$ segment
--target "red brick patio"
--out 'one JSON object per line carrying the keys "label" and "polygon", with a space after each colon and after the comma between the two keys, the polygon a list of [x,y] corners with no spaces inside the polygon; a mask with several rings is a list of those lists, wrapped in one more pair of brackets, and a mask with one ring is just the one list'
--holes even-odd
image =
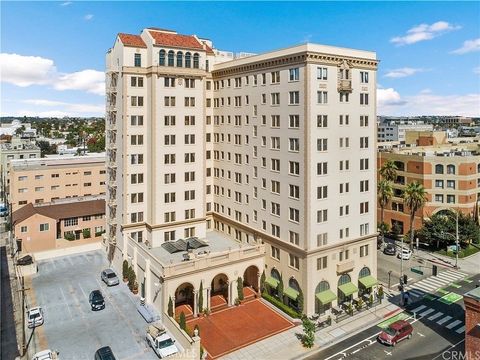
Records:
{"label": "red brick patio", "polygon": [[187,326],[191,334],[194,328],[198,324],[200,331],[201,343],[209,355],[209,359],[214,359],[263,339],[284,331],[295,326],[291,322],[277,313],[261,302],[260,298],[247,302],[239,306],[233,307],[213,313],[206,317],[200,317],[188,321]]}

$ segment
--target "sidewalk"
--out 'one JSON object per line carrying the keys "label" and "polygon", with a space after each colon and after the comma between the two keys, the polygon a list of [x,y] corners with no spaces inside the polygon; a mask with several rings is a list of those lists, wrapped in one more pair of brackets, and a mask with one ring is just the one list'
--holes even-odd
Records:
{"label": "sidewalk", "polygon": [[300,359],[306,356],[315,354],[315,352],[339,342],[346,338],[354,335],[369,327],[378,323],[402,310],[396,305],[390,302],[389,299],[384,299],[382,304],[373,309],[366,310],[359,314],[338,323],[333,322],[331,326],[316,332],[315,341],[315,345],[312,349],[307,349],[303,347],[297,335],[303,333],[302,325],[300,325],[281,333],[248,346],[226,355],[221,359],[236,360],[265,359]]}
{"label": "sidewalk", "polygon": [[[454,268],[455,262],[455,258],[450,257],[422,250],[414,251],[414,255],[417,255],[422,258],[430,261],[438,265],[450,268]],[[476,253],[466,258],[458,259],[458,270],[472,274],[478,274],[480,270],[479,271],[480,257],[480,252]]]}

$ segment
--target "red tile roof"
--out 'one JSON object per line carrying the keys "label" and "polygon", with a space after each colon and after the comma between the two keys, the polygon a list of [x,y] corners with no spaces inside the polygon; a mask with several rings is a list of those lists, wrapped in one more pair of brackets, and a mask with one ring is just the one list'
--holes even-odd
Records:
{"label": "red tile roof", "polygon": [[31,203],[26,205],[12,213],[12,222],[14,225],[23,221],[36,214],[39,214],[57,220],[73,217],[85,216],[92,215],[105,214],[105,209],[106,205],[105,200],[101,199],[102,200],[95,200],[81,201],[62,204],[57,204],[42,206],[35,206]]}
{"label": "red tile roof", "polygon": [[215,54],[212,48],[205,43],[204,43],[207,54],[211,55],[215,55]]}
{"label": "red tile roof", "polygon": [[123,44],[125,46],[141,48],[145,48],[147,47],[141,36],[122,33],[119,33],[118,36]]}
{"label": "red tile roof", "polygon": [[156,31],[149,31],[150,35],[152,36],[154,40],[156,45],[160,45],[172,47],[176,47],[194,49],[203,50],[203,46],[194,36],[190,35],[184,35],[168,33]]}

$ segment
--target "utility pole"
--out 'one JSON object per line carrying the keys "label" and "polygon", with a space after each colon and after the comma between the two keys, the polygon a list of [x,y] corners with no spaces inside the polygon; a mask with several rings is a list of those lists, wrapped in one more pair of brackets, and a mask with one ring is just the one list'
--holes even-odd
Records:
{"label": "utility pole", "polygon": [[21,352],[21,356],[24,357],[26,353],[27,346],[26,345],[26,339],[25,318],[25,291],[29,289],[25,289],[24,284],[24,278],[25,277],[21,276],[21,289],[17,290],[22,293],[21,294],[21,302],[22,322],[22,339]]}
{"label": "utility pole", "polygon": [[459,218],[459,214],[457,210],[456,215],[456,254],[455,269],[458,269],[458,261],[459,243],[459,223],[458,225]]}

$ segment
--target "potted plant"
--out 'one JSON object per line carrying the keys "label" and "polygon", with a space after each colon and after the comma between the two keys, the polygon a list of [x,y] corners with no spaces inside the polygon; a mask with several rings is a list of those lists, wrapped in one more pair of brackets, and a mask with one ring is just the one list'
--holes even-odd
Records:
{"label": "potted plant", "polygon": [[[128,274],[128,285],[129,289],[133,292],[133,288],[136,282],[136,275],[132,267],[129,267]],[[138,291],[138,286],[137,289]]]}
{"label": "potted plant", "polygon": [[351,302],[350,302],[347,307],[347,313],[352,316],[353,316],[353,306]]}
{"label": "potted plant", "polygon": [[133,285],[132,290],[133,294],[136,294],[134,295],[138,294],[138,290],[139,286],[137,281],[135,281]]}
{"label": "potted plant", "polygon": [[377,295],[380,302],[380,304],[382,300],[384,295],[383,287],[381,286],[380,286],[377,291]]}
{"label": "potted plant", "polygon": [[127,283],[128,281],[128,271],[129,267],[128,262],[127,260],[124,260],[122,266],[122,274],[124,283]]}
{"label": "potted plant", "polygon": [[203,311],[204,316],[206,316],[210,315],[210,311],[211,313],[210,309],[206,308],[204,308]]}
{"label": "potted plant", "polygon": [[363,300],[362,298],[358,298],[356,302],[356,307],[357,311],[361,311],[362,308],[364,304],[363,305]]}
{"label": "potted plant", "polygon": [[241,304],[241,300],[237,297],[234,302],[236,306],[239,306]]}
{"label": "potted plant", "polygon": [[370,294],[369,301],[369,306],[371,307],[373,306],[374,298],[373,294]]}

